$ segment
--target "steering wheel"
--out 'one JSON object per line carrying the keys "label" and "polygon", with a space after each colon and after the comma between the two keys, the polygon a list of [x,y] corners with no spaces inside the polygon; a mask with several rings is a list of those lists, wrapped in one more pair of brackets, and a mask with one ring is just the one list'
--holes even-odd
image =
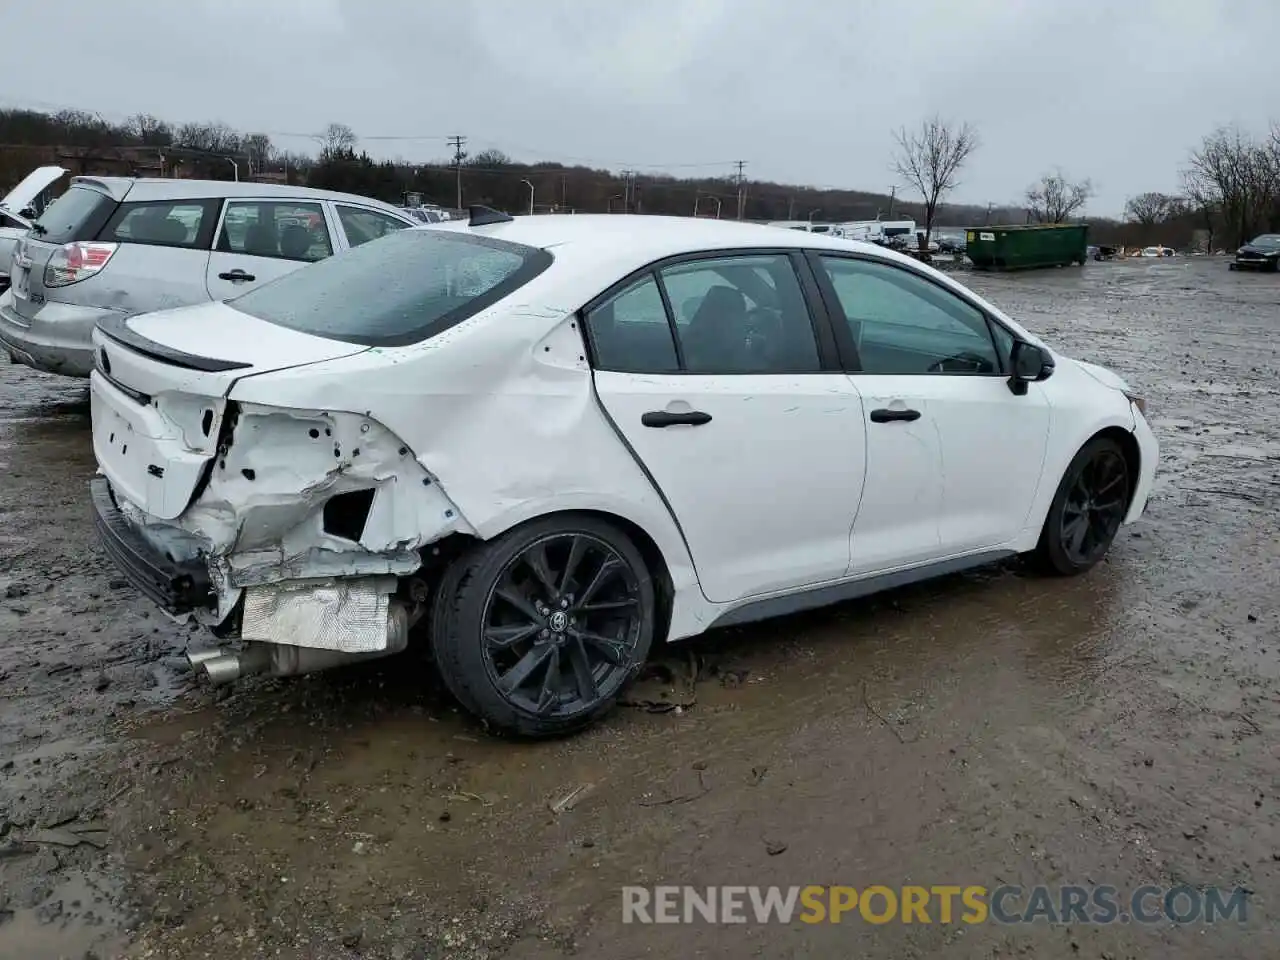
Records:
{"label": "steering wheel", "polygon": [[946,365],[952,363],[963,365],[963,368],[978,373],[985,373],[992,372],[993,368],[990,359],[979,354],[966,351],[957,354],[939,359],[929,365],[926,372],[947,372]]}

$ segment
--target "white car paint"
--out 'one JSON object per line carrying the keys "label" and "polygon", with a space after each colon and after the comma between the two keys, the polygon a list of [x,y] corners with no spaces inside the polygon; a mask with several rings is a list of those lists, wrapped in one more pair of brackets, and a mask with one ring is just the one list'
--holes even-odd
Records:
{"label": "white car paint", "polygon": [[[416,567],[418,553],[454,533],[489,540],[528,520],[565,511],[596,510],[640,528],[660,551],[673,591],[665,641],[690,637],[756,603],[948,561],[1033,550],[1060,477],[1082,444],[1109,427],[1135,437],[1142,465],[1125,522],[1138,519],[1149,495],[1157,459],[1155,438],[1113,374],[1054,353],[1054,374],[1016,397],[1004,377],[844,375],[712,377],[591,371],[578,311],[618,280],[662,258],[705,251],[761,248],[851,252],[922,275],[980,308],[1019,339],[1049,349],[1003,312],[943,273],[890,250],[802,232],[720,221],[649,217],[544,216],[473,227],[461,221],[417,230],[459,231],[548,250],[555,263],[510,295],[424,342],[372,348],[294,333],[219,303],[136,318],[94,334],[95,351],[108,357],[114,374],[93,373],[94,451],[130,522],[151,540],[207,559],[218,591],[217,609],[199,614],[211,624],[227,616],[245,588],[343,576],[405,575]],[[359,544],[324,535],[318,518],[328,495],[376,483],[374,513]],[[237,370],[198,370],[143,355],[115,337],[124,330],[173,351],[243,363]],[[692,408],[714,413],[714,429],[638,429],[640,412]],[[924,412],[919,421],[868,428],[865,410],[910,406]],[[217,449],[228,399],[240,408],[239,420]],[[119,384],[155,400],[140,405]]]}

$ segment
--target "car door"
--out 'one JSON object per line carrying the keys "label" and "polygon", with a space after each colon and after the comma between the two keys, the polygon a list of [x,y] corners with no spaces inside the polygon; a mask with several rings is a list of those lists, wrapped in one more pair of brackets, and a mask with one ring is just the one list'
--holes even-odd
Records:
{"label": "car door", "polygon": [[1031,384],[1025,395],[1014,395],[1007,382],[1013,335],[973,303],[919,271],[883,260],[823,253],[810,255],[824,296],[829,302],[842,355],[867,411],[867,480],[851,543],[851,573],[861,574],[1000,547],[1017,537],[1025,525],[1040,482],[1052,413],[1041,384]]}
{"label": "car door", "polygon": [[840,371],[826,317],[812,314],[801,284],[813,285],[802,258],[783,251],[684,259],[641,274],[585,312],[597,393],[605,410],[670,507],[690,549],[705,597],[718,603],[842,578],[849,564],[849,533],[862,490],[865,436],[861,402],[854,384]]}
{"label": "car door", "polygon": [[346,247],[353,248],[391,233],[417,225],[409,219],[396,217],[386,212],[352,204],[334,203],[333,206],[343,233]]}
{"label": "car door", "polygon": [[333,254],[334,244],[330,228],[321,202],[308,200],[235,198],[225,202],[206,274],[206,286],[211,299],[222,300],[237,296],[256,286]]}

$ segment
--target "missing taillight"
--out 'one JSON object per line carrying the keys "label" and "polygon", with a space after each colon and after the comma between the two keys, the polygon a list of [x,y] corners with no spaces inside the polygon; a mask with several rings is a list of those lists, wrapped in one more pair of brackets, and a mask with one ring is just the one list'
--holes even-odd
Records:
{"label": "missing taillight", "polygon": [[82,281],[100,272],[108,263],[118,248],[116,243],[80,241],[66,244],[55,251],[48,262],[44,272],[44,286],[49,287],[61,287]]}
{"label": "missing taillight", "polygon": [[323,510],[323,529],[326,534],[356,542],[361,539],[373,502],[376,490],[367,489],[338,494],[329,499],[325,504]]}

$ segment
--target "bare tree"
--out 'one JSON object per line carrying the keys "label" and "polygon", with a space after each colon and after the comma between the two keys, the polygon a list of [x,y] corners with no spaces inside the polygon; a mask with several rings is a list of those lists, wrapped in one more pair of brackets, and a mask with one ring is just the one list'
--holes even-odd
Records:
{"label": "bare tree", "polygon": [[897,148],[892,165],[895,172],[921,195],[924,207],[925,239],[927,244],[939,201],[957,185],[959,171],[979,144],[978,132],[967,123],[955,125],[935,116],[925,120],[914,131],[903,127],[894,133]]}
{"label": "bare tree", "polygon": [[234,154],[240,152],[240,135],[233,129],[224,123],[188,123],[180,125],[174,132],[173,139],[174,145],[225,155]]}
{"label": "bare tree", "polygon": [[1158,192],[1146,192],[1130,198],[1126,202],[1124,211],[1126,219],[1131,222],[1149,226],[1163,223],[1174,217],[1179,216],[1184,210],[1182,198]]}
{"label": "bare tree", "polygon": [[1062,171],[1059,169],[1045,175],[1037,182],[1028,187],[1025,196],[1028,213],[1038,223],[1055,224],[1064,222],[1081,210],[1093,195],[1093,187],[1090,180],[1070,181]]}
{"label": "bare tree", "polygon": [[171,126],[166,122],[152,115],[141,113],[132,116],[126,121],[125,130],[140,143],[147,146],[165,146],[171,143],[173,139],[173,132]]}
{"label": "bare tree", "polygon": [[251,172],[261,173],[273,160],[276,152],[269,136],[265,134],[258,133],[246,135],[243,139],[241,146],[249,161]]}
{"label": "bare tree", "polygon": [[321,152],[321,160],[331,159],[341,154],[353,151],[358,142],[357,138],[351,127],[340,123],[330,123],[321,134],[322,147]]}
{"label": "bare tree", "polygon": [[1188,192],[1220,211],[1229,239],[1242,243],[1250,238],[1256,225],[1270,220],[1280,188],[1280,156],[1277,152],[1275,134],[1265,143],[1237,127],[1221,127],[1203,139],[1199,147],[1192,151],[1184,177]]}

